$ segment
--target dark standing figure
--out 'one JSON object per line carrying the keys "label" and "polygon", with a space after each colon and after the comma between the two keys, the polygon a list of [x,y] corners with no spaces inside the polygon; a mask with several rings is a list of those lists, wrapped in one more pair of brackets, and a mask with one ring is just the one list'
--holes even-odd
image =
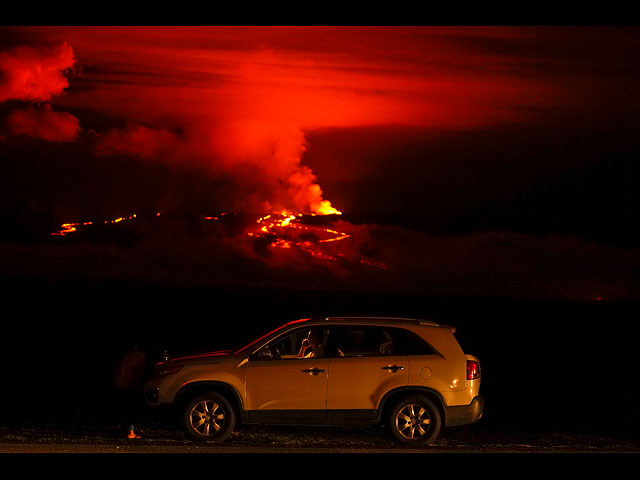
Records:
{"label": "dark standing figure", "polygon": [[123,419],[128,428],[127,438],[141,438],[140,433],[135,431],[135,425],[139,419],[139,411],[141,407],[142,399],[142,393],[141,389],[143,381],[147,371],[147,358],[145,353],[136,346],[135,346],[124,355],[117,367],[114,377],[114,384],[121,402],[120,406]]}

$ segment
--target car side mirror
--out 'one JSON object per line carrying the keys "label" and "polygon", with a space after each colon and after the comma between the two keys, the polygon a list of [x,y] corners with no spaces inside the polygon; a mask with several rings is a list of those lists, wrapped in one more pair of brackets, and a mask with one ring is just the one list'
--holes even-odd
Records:
{"label": "car side mirror", "polygon": [[274,359],[274,356],[269,346],[266,346],[262,348],[252,356],[251,360],[269,360]]}

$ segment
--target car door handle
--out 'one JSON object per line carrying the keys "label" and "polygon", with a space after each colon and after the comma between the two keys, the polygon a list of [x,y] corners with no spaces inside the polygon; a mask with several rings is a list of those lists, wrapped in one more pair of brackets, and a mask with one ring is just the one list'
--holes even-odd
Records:
{"label": "car door handle", "polygon": [[404,370],[404,367],[395,365],[389,365],[391,366],[381,367],[383,370],[387,370],[395,373],[396,372],[399,370]]}
{"label": "car door handle", "polygon": [[326,370],[323,369],[317,368],[309,368],[311,369],[302,370],[303,373],[309,373],[312,375],[319,375],[317,374],[322,373]]}

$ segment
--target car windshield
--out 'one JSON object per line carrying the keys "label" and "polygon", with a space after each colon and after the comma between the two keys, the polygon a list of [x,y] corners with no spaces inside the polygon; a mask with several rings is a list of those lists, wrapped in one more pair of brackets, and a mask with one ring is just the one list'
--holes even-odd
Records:
{"label": "car windshield", "polygon": [[263,340],[292,325],[297,323],[304,322],[310,319],[299,319],[301,320],[296,320],[285,324],[267,333],[256,339],[247,345],[241,348],[234,352],[234,354],[240,354],[245,353],[251,350],[255,346],[262,342]]}

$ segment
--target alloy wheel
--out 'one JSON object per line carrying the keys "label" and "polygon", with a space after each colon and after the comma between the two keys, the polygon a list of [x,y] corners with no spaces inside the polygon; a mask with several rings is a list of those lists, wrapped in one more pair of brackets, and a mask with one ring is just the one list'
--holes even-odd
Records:
{"label": "alloy wheel", "polygon": [[201,435],[206,436],[213,435],[220,431],[224,424],[225,420],[225,412],[222,406],[216,402],[211,400],[203,400],[192,407],[190,414],[190,423],[192,428]]}
{"label": "alloy wheel", "polygon": [[418,440],[425,436],[430,428],[431,420],[429,413],[423,406],[416,404],[409,404],[401,408],[396,415],[395,420],[396,427],[401,436],[408,440]]}

